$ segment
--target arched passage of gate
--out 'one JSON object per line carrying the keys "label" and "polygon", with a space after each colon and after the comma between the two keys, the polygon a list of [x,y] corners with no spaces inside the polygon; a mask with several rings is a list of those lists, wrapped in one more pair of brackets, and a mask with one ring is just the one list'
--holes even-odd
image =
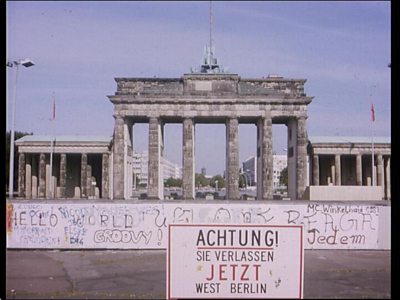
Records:
{"label": "arched passage of gate", "polygon": [[131,126],[135,123],[149,123],[148,168],[148,199],[163,199],[163,186],[161,160],[163,153],[163,126],[167,123],[182,123],[182,138],[183,194],[185,199],[194,199],[195,193],[194,176],[195,166],[194,132],[196,123],[221,123],[226,125],[226,195],[229,200],[239,199],[238,177],[239,173],[239,148],[238,125],[242,123],[248,123],[257,125],[257,200],[272,199],[273,175],[272,124],[286,124],[288,128],[288,148],[289,196],[293,199],[301,199],[306,186],[307,138],[306,122],[307,116],[307,106],[313,98],[305,95],[304,88],[305,79],[285,79],[277,76],[258,79],[244,79],[236,74],[198,74],[185,74],[180,78],[116,78],[117,88],[115,95],[108,96],[114,107],[114,116],[115,120],[112,167],[113,190],[111,195],[113,199],[124,199],[130,196],[126,186],[127,166],[132,148]]}

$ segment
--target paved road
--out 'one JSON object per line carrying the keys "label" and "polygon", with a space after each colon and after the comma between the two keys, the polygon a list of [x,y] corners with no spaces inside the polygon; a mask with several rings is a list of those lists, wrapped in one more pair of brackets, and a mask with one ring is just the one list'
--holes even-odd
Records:
{"label": "paved road", "polygon": [[[108,250],[84,250],[72,251],[50,250],[7,250],[6,257],[6,287],[7,299],[161,299],[165,299],[166,271],[166,251],[160,250],[141,251],[135,250],[116,251]],[[304,298],[391,298],[391,276],[390,251],[320,250],[305,250],[304,281]]]}

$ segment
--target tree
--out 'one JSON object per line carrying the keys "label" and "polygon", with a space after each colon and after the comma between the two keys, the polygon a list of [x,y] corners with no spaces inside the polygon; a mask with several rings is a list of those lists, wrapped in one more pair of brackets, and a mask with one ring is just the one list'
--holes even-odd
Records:
{"label": "tree", "polygon": [[286,167],[281,171],[279,181],[280,185],[283,185],[287,187],[288,185],[288,168]]}
{"label": "tree", "polygon": [[239,188],[247,187],[246,186],[246,181],[245,174],[240,174],[239,177]]}
{"label": "tree", "polygon": [[[8,187],[9,179],[9,173],[10,167],[9,169],[10,152],[10,148],[11,132],[7,132],[6,135],[6,183]],[[17,186],[18,174],[18,162],[17,147],[14,147],[14,177],[14,190]],[[14,136],[15,134],[15,140],[17,140],[22,137],[27,135],[31,135],[34,133],[30,133],[15,131]]]}
{"label": "tree", "polygon": [[213,177],[212,178],[210,181],[210,185],[215,188],[216,186],[216,180],[218,183],[218,187],[219,189],[225,187],[225,183],[224,179],[221,175],[217,175]]}
{"label": "tree", "polygon": [[197,173],[195,175],[195,184],[198,188],[198,186],[203,186],[201,187],[207,186],[209,185],[209,181],[208,180],[204,175],[205,174],[201,174]]}
{"label": "tree", "polygon": [[172,177],[168,178],[165,182],[165,186],[174,187],[182,187],[182,179],[178,178],[173,178]]}

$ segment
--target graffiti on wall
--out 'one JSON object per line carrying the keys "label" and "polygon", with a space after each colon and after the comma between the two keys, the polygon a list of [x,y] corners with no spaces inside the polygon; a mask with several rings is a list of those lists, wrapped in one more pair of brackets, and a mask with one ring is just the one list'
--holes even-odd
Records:
{"label": "graffiti on wall", "polygon": [[378,237],[378,229],[381,206],[372,205],[340,204],[330,204],[316,203],[291,205],[287,204],[231,203],[227,204],[215,203],[163,203],[157,204],[135,203],[118,204],[112,203],[65,203],[55,204],[35,202],[21,203],[15,201],[7,204],[7,247],[12,248],[89,248],[134,249],[138,248],[149,249],[162,249],[166,247],[167,224],[191,223],[260,224],[276,225],[281,224],[289,224],[303,225],[305,234],[304,239],[306,249],[377,249]]}
{"label": "graffiti on wall", "polygon": [[6,208],[6,231],[7,233],[11,233],[12,231],[12,223],[13,205],[11,203],[7,203]]}

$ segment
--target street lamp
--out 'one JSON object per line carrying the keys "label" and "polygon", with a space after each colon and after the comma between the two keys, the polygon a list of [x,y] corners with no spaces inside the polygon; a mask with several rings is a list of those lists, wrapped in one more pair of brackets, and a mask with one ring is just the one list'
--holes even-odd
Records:
{"label": "street lamp", "polygon": [[30,67],[34,65],[33,61],[27,58],[26,59],[22,59],[15,61],[7,61],[7,67],[16,67],[14,80],[13,93],[13,104],[12,117],[11,130],[10,145],[9,180],[9,198],[11,199],[13,198],[13,194],[14,186],[13,188],[14,166],[14,146],[15,126],[16,104],[16,97],[17,85],[18,73],[19,65],[23,65],[25,67]]}

